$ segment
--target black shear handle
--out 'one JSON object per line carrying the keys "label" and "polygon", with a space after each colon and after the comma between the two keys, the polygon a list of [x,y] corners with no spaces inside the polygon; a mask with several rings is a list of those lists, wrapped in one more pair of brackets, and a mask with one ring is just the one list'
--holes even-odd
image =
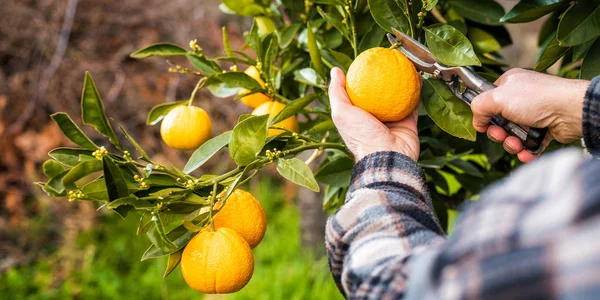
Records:
{"label": "black shear handle", "polygon": [[[509,135],[517,137],[522,143],[524,149],[533,154],[538,154],[542,152],[543,148],[543,144],[542,144],[547,132],[547,128],[532,128],[528,131],[515,123],[506,119],[501,116],[493,116],[491,123],[498,126],[502,127]],[[467,88],[462,94],[465,101],[470,104],[475,97],[479,94],[477,91]],[[485,80],[488,89],[495,88],[495,86]]]}

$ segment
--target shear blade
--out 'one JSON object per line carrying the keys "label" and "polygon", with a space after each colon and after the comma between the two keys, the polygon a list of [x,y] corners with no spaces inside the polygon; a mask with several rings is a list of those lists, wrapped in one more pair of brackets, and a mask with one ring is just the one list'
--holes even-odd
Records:
{"label": "shear blade", "polygon": [[438,68],[434,65],[437,61],[428,49],[428,48],[423,45],[409,36],[405,34],[394,28],[392,28],[393,35],[388,33],[387,36],[390,43],[394,44],[399,41],[401,45],[398,49],[410,60],[411,60],[417,69],[424,72],[432,74]]}

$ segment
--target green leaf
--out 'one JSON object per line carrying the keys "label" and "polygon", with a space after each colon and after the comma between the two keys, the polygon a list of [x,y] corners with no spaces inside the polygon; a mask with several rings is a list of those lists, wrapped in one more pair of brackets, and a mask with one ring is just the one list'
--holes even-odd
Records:
{"label": "green leaf", "polygon": [[350,34],[347,28],[342,22],[342,20],[340,16],[336,14],[332,13],[327,13],[320,8],[322,7],[317,7],[318,14],[319,13],[323,18],[326,22],[334,27],[349,41],[351,41],[350,36]]}
{"label": "green leaf", "polygon": [[136,209],[147,209],[154,208],[155,204],[148,202],[150,201],[142,200],[140,199],[135,196],[131,195],[132,196],[129,196],[117,199],[111,202],[106,206],[109,208],[114,209],[122,206],[125,205],[134,207]]}
{"label": "green leaf", "polygon": [[[49,179],[47,183],[35,183],[38,184],[49,196],[58,197],[66,196],[65,185],[63,185],[62,180],[67,173],[69,171],[65,171]],[[75,188],[72,184],[67,186],[70,188]]]}
{"label": "green leaf", "polygon": [[105,182],[104,178],[101,177],[84,185],[81,190],[85,195],[88,199],[92,200],[107,201],[108,199],[108,193]]}
{"label": "green leaf", "polygon": [[371,14],[376,23],[386,32],[391,32],[392,27],[411,35],[411,29],[408,18],[408,10],[404,1],[388,0],[369,0],[368,2]]}
{"label": "green leaf", "polygon": [[329,50],[329,51],[333,56],[339,64],[344,71],[345,73],[348,70],[352,62],[352,59],[344,53],[333,50]]}
{"label": "green leaf", "polygon": [[435,123],[443,130],[454,136],[472,141],[476,141],[476,132],[472,125],[472,120],[473,116],[469,106],[455,96],[446,86],[443,82],[433,79],[426,79],[423,84],[422,97],[423,104],[428,114]]}
{"label": "green leaf", "polygon": [[305,68],[298,70],[294,71],[294,80],[312,86],[323,88],[325,87],[325,82],[324,80],[314,69],[310,68]]}
{"label": "green leaf", "polygon": [[77,148],[57,148],[50,151],[48,155],[57,161],[66,166],[72,167],[76,166],[81,162],[80,157],[81,155],[85,156],[89,156],[91,158],[95,159],[92,155],[92,150],[81,149]]}
{"label": "green leaf", "polygon": [[593,39],[583,44],[578,45],[573,47],[573,52],[572,61],[576,61],[580,59],[585,57],[591,47],[591,46],[597,41]]}
{"label": "green leaf", "polygon": [[423,8],[427,11],[430,11],[434,9],[438,2],[438,0],[430,0],[428,1],[424,1],[425,5]]}
{"label": "green leaf", "polygon": [[309,134],[313,134],[328,131],[333,130],[335,129],[335,125],[332,120],[328,120],[318,123],[312,127],[306,132]]}
{"label": "green leaf", "polygon": [[254,79],[243,72],[229,72],[225,73],[221,73],[212,75],[206,80],[205,86],[217,85],[223,83],[225,87],[230,88],[244,88],[250,90],[258,90],[262,89],[261,85]]}
{"label": "green leaf", "polygon": [[219,73],[223,72],[222,71],[218,64],[202,55],[202,56],[196,54],[190,53],[186,55],[186,56],[193,66],[207,75],[211,75]]}
{"label": "green leaf", "polygon": [[263,76],[267,78],[267,80],[271,80],[271,83],[273,83],[272,79],[274,76],[273,70],[274,70],[273,66],[275,63],[280,49],[278,44],[279,42],[276,34],[271,34],[268,41],[268,45],[265,52],[264,51],[264,56],[262,60],[263,64]]}
{"label": "green leaf", "polygon": [[84,124],[92,125],[97,131],[109,139],[111,143],[120,149],[120,144],[105,114],[104,107],[101,99],[90,73],[86,71],[85,76],[84,87],[82,92],[81,103],[82,119]]}
{"label": "green leaf", "polygon": [[308,47],[309,53],[313,67],[317,72],[319,74],[324,78],[326,77],[325,70],[321,58],[315,37],[310,22],[307,22],[307,31]]}
{"label": "green leaf", "polygon": [[297,158],[290,159],[279,159],[277,162],[277,170],[281,176],[287,179],[296,184],[306,187],[316,192],[319,192],[320,188],[310,168],[301,160]]}
{"label": "green leaf", "polygon": [[222,29],[223,43],[225,51],[228,57],[234,57],[233,52],[228,34],[226,26],[223,26]]}
{"label": "green leaf", "polygon": [[150,229],[150,225],[152,225],[152,214],[149,212],[145,212],[140,218],[140,222],[139,222],[136,234],[138,235],[145,234]]}
{"label": "green leaf", "polygon": [[581,74],[580,78],[590,80],[595,77],[600,75],[600,39],[597,39],[591,47],[592,50],[588,51],[583,61],[581,68]]}
{"label": "green leaf", "polygon": [[480,53],[487,53],[494,52],[500,50],[502,46],[500,44],[493,35],[481,29],[474,27],[470,27],[468,31],[468,38],[471,42],[475,50]]}
{"label": "green leaf", "polygon": [[557,34],[558,40],[561,46],[565,47],[578,45],[600,36],[600,0],[579,0],[581,1],[576,1],[574,5],[570,7],[562,17],[558,26],[558,30]]}
{"label": "green leaf", "polygon": [[98,160],[94,159],[95,160],[85,161],[80,163],[71,169],[66,173],[62,179],[62,183],[66,186],[73,183],[78,180],[93,173],[97,172],[102,170],[102,162]]}
{"label": "green leaf", "polygon": [[153,173],[155,174],[151,174],[144,180],[151,186],[178,186],[178,184],[175,178],[174,178],[169,175],[157,173]]}
{"label": "green leaf", "polygon": [[183,253],[183,249],[177,250],[179,251],[174,252],[169,255],[166,269],[163,275],[163,279],[167,277],[179,264]]}
{"label": "green leaf", "polygon": [[209,140],[196,149],[186,164],[183,170],[187,175],[200,167],[220,150],[229,143],[232,135],[232,131],[228,131]]}
{"label": "green leaf", "polygon": [[164,251],[159,248],[153,244],[145,252],[142,257],[142,261],[149,259],[167,255],[176,251],[184,247],[188,242],[195,234],[195,233],[189,231],[182,225],[170,231],[167,235],[168,240],[172,241],[172,243],[176,245],[177,249]]}
{"label": "green leaf", "polygon": [[567,3],[567,1],[559,0],[522,0],[516,5],[507,13],[500,19],[500,22],[518,23],[529,22],[537,19],[545,15],[554,11]]}
{"label": "green leaf", "polygon": [[144,58],[154,56],[160,56],[164,57],[185,55],[188,51],[185,49],[177,45],[166,43],[157,43],[159,44],[154,44],[147,47],[141,49],[129,55],[133,58]]}
{"label": "green leaf", "polygon": [[135,140],[126,130],[121,124],[117,122],[118,125],[128,141],[133,145],[140,154],[142,159],[147,162],[151,161],[149,157],[145,151]]}
{"label": "green leaf", "polygon": [[539,32],[538,39],[538,46],[542,46],[549,38],[552,35],[556,36],[556,33],[558,25],[560,21],[560,14],[561,10],[556,10],[558,11],[553,12],[544,23],[541,28]]}
{"label": "green leaf", "polygon": [[535,65],[534,70],[539,72],[543,72],[553,65],[562,57],[567,53],[570,48],[566,47],[561,47],[556,37],[550,43],[543,51],[539,60],[537,64]]}
{"label": "green leaf", "polygon": [[[126,180],[123,173],[112,159],[106,156],[102,159],[102,167],[104,175],[105,184],[107,189],[109,201],[111,202],[120,198],[124,198],[130,195]],[[124,219],[131,206],[119,206],[114,210]]]}
{"label": "green leaf", "polygon": [[471,162],[460,159],[453,159],[449,164],[449,165],[457,168],[465,173],[476,177],[483,178],[484,176],[479,169],[472,164]]}
{"label": "green leaf", "polygon": [[348,186],[350,182],[350,178],[353,166],[354,166],[354,160],[346,156],[339,156],[329,161],[320,166],[320,167],[315,173],[315,179],[322,183],[334,186]]}
{"label": "green leaf", "polygon": [[68,114],[64,113],[56,113],[51,115],[51,118],[56,122],[60,129],[67,138],[76,144],[86,149],[94,150],[99,147],[89,139],[83,132],[73,121]]}
{"label": "green leaf", "polygon": [[300,24],[296,23],[286,27],[281,31],[277,31],[277,32],[279,36],[279,45],[281,49],[284,49],[288,47],[292,42],[295,38],[302,25],[303,24]]}
{"label": "green leaf", "polygon": [[187,104],[190,101],[186,100],[181,100],[183,101],[172,102],[160,104],[153,107],[149,113],[147,117],[146,124],[149,125],[154,125],[159,123],[166,115],[166,114],[174,108],[181,105]]}
{"label": "green leaf", "polygon": [[262,5],[256,3],[256,1],[252,0],[222,0],[222,4],[232,11],[239,15],[244,16],[256,16],[265,14],[265,7],[261,6]]}
{"label": "green leaf", "polygon": [[313,93],[301,98],[294,100],[290,102],[269,122],[271,125],[277,123],[297,114],[298,113],[315,99],[316,94]]}
{"label": "green leaf", "polygon": [[[376,23],[374,22],[364,35],[362,37],[359,43],[358,48],[360,53],[368,49],[380,46],[385,36],[386,31],[382,28]],[[347,67],[345,71],[346,73]]]}
{"label": "green leaf", "polygon": [[269,115],[265,115],[261,116],[251,116],[240,122],[234,127],[229,145],[229,152],[231,157],[238,165],[243,166],[250,164],[256,157],[263,147],[266,141]]}
{"label": "green leaf", "polygon": [[430,50],[437,60],[448,66],[465,66],[474,65],[481,66],[481,63],[477,57],[470,42],[465,36],[452,26],[443,24],[438,24],[425,28],[427,44]]}
{"label": "green leaf", "polygon": [[45,161],[43,165],[42,166],[43,172],[48,179],[50,179],[64,172],[66,170],[65,169],[62,164],[54,160],[50,159],[50,160]]}
{"label": "green leaf", "polygon": [[171,253],[178,250],[178,246],[171,241],[168,237],[164,230],[164,227],[160,215],[157,214],[152,217],[152,223],[155,225],[151,227],[147,233],[147,235],[152,244],[161,251],[167,253]]}
{"label": "green leaf", "polygon": [[472,21],[488,25],[499,25],[501,24],[500,20],[505,14],[504,8],[495,1],[491,0],[450,0],[449,3],[460,15]]}

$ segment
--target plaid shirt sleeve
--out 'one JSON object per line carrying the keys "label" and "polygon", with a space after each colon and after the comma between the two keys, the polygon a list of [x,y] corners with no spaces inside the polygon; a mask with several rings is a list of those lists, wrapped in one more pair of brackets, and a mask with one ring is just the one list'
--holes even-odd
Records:
{"label": "plaid shirt sleeve", "polygon": [[[505,179],[495,184],[482,193],[480,199],[466,204],[450,238],[446,239],[436,220],[424,181],[423,172],[416,162],[401,154],[392,152],[378,152],[365,157],[355,165],[345,205],[329,218],[326,230],[326,244],[331,270],[338,287],[347,298],[354,299],[540,299],[552,298],[575,299],[594,299],[600,295],[600,238],[600,160],[586,159],[578,149],[570,149],[546,155],[516,171]],[[584,139],[590,151],[600,150],[600,76],[592,80],[584,102],[583,123]]]}
{"label": "plaid shirt sleeve", "polygon": [[397,299],[403,297],[408,273],[404,265],[413,253],[425,250],[429,247],[444,242],[444,234],[433,212],[431,201],[424,182],[424,172],[416,162],[403,154],[392,152],[377,152],[362,159],[354,167],[350,186],[344,206],[329,218],[326,230],[326,244],[331,270],[338,287],[347,297],[357,299],[379,299],[386,298]]}

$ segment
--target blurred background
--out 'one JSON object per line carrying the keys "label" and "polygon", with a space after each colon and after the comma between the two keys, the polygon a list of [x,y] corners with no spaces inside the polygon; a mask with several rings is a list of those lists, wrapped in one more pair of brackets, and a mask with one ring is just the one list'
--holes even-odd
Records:
{"label": "blurred background", "polygon": [[[252,19],[222,14],[218,8],[219,0],[3,0],[0,22],[0,294],[11,299],[62,299],[66,298],[195,299],[204,296],[187,287],[178,270],[162,280],[167,258],[139,262],[149,242],[144,236],[136,236],[137,214],[124,220],[105,210],[97,211],[96,204],[89,202],[69,202],[65,199],[52,199],[32,183],[46,180],[40,170],[49,150],[62,146],[71,146],[48,116],[52,113],[64,110],[80,122],[79,100],[85,70],[91,71],[105,104],[107,115],[123,124],[148,153],[159,162],[168,162],[182,168],[192,152],[174,151],[161,142],[158,126],[145,126],[146,115],[155,104],[187,98],[195,83],[192,77],[167,72],[170,64],[163,58],[133,60],[128,55],[141,47],[161,41],[185,45],[194,38],[209,56],[222,55],[221,27],[226,25],[233,47],[239,49],[243,44],[242,33],[250,27]],[[321,196],[285,183],[271,170],[266,170],[247,187],[263,204],[267,212],[268,228],[265,240],[255,250],[255,273],[248,286],[235,295],[211,296],[205,298],[258,299],[330,299],[341,298],[330,276],[323,248],[323,231],[326,214],[321,210]],[[537,31],[543,20],[525,25],[508,25],[515,43],[503,51],[509,66],[533,67],[537,50]],[[231,99],[219,99],[202,90],[195,104],[204,108],[212,117],[215,135],[232,128],[240,114],[252,112],[249,108]],[[234,167],[225,152],[201,168],[200,173],[218,173]],[[83,128],[97,142],[105,141],[93,131]],[[507,8],[512,7],[516,1],[503,1]]]}

